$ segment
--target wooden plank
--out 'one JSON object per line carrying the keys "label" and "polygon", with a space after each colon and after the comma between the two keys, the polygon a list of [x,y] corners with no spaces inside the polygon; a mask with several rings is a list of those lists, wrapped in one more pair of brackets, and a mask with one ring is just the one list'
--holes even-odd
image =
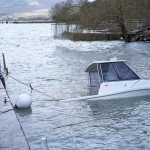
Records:
{"label": "wooden plank", "polygon": [[5,89],[4,89],[2,84],[0,80],[0,150],[30,150],[30,148],[24,134],[21,126],[19,122],[12,106],[10,102],[8,102],[4,103],[4,99],[7,98],[7,102],[9,100],[6,94]]}

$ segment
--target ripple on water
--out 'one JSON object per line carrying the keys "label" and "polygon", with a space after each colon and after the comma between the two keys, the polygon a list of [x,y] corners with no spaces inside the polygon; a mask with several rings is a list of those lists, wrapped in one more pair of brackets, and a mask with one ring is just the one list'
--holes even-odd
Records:
{"label": "ripple on water", "polygon": [[[33,102],[32,109],[16,111],[22,125],[32,150],[41,150],[41,143],[40,138],[44,136],[48,139],[49,148],[56,150],[74,150],[78,149],[87,150],[111,149],[118,150],[122,149],[129,150],[139,150],[143,149],[148,150],[150,146],[150,112],[150,99],[129,99],[121,101],[117,100],[112,101],[90,102],[84,101],[68,102],[52,102],[51,100],[77,97],[88,94],[87,77],[84,71],[87,65],[96,60],[107,60],[113,57],[127,60],[131,67],[137,71],[143,78],[150,78],[150,67],[149,44],[140,43],[132,43],[126,44],[121,41],[108,41],[86,42],[75,42],[67,40],[54,39],[51,30],[51,26],[48,24],[18,24],[4,25],[0,25],[0,48],[5,54],[10,75],[28,84],[31,83],[33,87],[51,96],[49,97],[45,96],[39,93],[33,92],[32,95]],[[7,78],[7,86],[12,100],[15,100],[18,94],[30,92],[30,89],[21,85],[12,79]]]}

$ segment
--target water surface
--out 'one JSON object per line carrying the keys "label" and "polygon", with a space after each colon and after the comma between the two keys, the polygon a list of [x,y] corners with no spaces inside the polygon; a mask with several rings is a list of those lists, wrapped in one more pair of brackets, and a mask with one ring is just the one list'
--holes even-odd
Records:
{"label": "water surface", "polygon": [[[55,39],[53,36],[54,32],[51,24],[2,24],[0,27],[0,51],[5,53],[6,60],[10,75],[27,84],[31,84],[35,88],[49,95],[48,96],[32,91],[32,97],[33,103],[31,109],[17,111],[17,114],[21,123],[32,150],[41,150],[41,137],[47,137],[49,148],[55,150],[88,150],[111,149],[118,150],[122,149],[129,150],[139,150],[143,149],[148,150],[150,146],[150,99],[146,98],[119,100],[107,101],[98,101],[92,102],[82,101],[66,102],[50,101],[52,100],[73,98],[88,95],[88,79],[86,74],[84,71],[87,65],[96,60],[107,60],[113,57],[127,60],[130,67],[134,70],[143,78],[150,79],[150,54],[149,43],[144,43],[140,42],[127,44],[122,41],[107,41],[85,42],[76,42],[60,39]],[[7,87],[12,101],[16,101],[17,95],[24,93],[30,93],[31,89],[17,82],[11,78],[7,76]]]}

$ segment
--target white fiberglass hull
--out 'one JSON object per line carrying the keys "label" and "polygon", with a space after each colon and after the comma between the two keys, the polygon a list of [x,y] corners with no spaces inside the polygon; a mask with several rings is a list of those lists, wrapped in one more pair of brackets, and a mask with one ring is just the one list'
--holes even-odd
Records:
{"label": "white fiberglass hull", "polygon": [[117,99],[128,98],[137,97],[150,96],[150,89],[138,89],[140,90],[128,91],[122,92],[113,94],[100,96],[99,94],[99,99]]}
{"label": "white fiberglass hull", "polygon": [[102,85],[99,91],[100,91],[98,95],[94,95],[88,96],[77,98],[67,100],[65,101],[78,100],[91,100],[89,101],[96,100],[106,100],[117,99],[132,98],[137,97],[150,96],[150,81],[148,80],[141,80],[137,81],[138,80],[134,81],[128,81],[120,83],[115,82],[113,83],[106,83]]}
{"label": "white fiberglass hull", "polygon": [[77,98],[65,100],[63,101],[70,101],[83,100],[87,100],[91,101],[98,100],[104,100],[119,99],[132,98],[137,97],[150,96],[150,89],[144,89],[140,90],[130,91],[125,92],[112,94],[108,95],[102,95],[104,96],[98,95],[87,96],[83,97]]}

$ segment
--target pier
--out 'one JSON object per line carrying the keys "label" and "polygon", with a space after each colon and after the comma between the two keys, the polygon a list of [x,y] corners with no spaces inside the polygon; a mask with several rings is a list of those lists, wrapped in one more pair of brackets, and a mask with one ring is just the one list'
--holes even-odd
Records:
{"label": "pier", "polygon": [[0,79],[0,150],[30,150],[30,147],[27,141],[24,133],[20,123],[13,108],[4,88],[2,83]]}

